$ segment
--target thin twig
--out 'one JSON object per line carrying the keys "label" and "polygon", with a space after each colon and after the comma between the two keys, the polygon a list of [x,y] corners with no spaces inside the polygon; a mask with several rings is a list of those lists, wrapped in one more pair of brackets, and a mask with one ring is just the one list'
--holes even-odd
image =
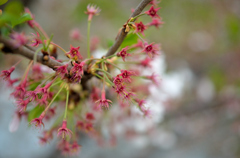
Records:
{"label": "thin twig", "polygon": [[[125,28],[123,27],[121,30],[121,31],[118,36],[115,42],[112,46],[108,51],[106,55],[106,57],[107,57],[114,54],[120,46],[122,43],[124,39],[128,33],[129,32],[125,32]],[[140,14],[142,11],[152,0],[143,0],[136,8],[130,17],[130,18],[133,17],[134,17]]]}

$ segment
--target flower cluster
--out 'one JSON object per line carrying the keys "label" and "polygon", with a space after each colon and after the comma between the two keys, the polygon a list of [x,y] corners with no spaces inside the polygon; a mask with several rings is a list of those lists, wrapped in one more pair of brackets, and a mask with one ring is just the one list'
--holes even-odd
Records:
{"label": "flower cluster", "polygon": [[[17,111],[11,126],[11,131],[17,130],[19,122],[22,116],[26,116],[31,121],[28,123],[39,130],[43,130],[43,134],[39,138],[40,144],[44,145],[53,139],[54,136],[58,136],[59,140],[58,149],[65,155],[77,155],[82,147],[77,143],[80,137],[79,132],[84,132],[100,144],[116,144],[116,135],[114,132],[114,125],[120,123],[125,119],[127,120],[139,115],[133,112],[134,107],[137,107],[142,116],[151,117],[152,112],[149,107],[146,107],[146,99],[149,94],[149,85],[159,86],[159,81],[157,73],[151,73],[145,74],[144,72],[152,72],[151,62],[160,54],[160,44],[152,43],[143,38],[147,32],[149,27],[154,26],[157,28],[163,24],[160,17],[157,13],[160,8],[157,8],[157,1],[152,1],[150,9],[135,17],[130,18],[125,25],[128,35],[129,41],[128,45],[121,46],[118,52],[114,52],[100,58],[93,57],[92,51],[98,48],[99,38],[93,38],[91,43],[89,33],[87,38],[88,48],[88,58],[84,58],[81,54],[84,50],[79,51],[80,47],[74,47],[70,44],[70,50],[66,51],[61,47],[52,41],[37,22],[34,19],[34,17],[28,9],[24,10],[33,18],[27,21],[28,25],[35,31],[31,36],[27,36],[23,33],[14,33],[10,34],[11,38],[14,42],[14,48],[26,47],[26,49],[32,47],[37,48],[33,59],[29,62],[23,75],[19,78],[11,79],[11,74],[15,71],[16,64],[9,69],[1,72],[0,76],[13,90],[12,96],[16,101]],[[90,24],[94,15],[98,15],[100,11],[99,7],[92,5],[88,5],[86,13],[88,16],[88,32],[90,32]],[[110,139],[105,141],[102,130],[105,118],[107,120]],[[79,31],[75,29],[71,34],[71,38],[80,42],[81,37]],[[152,21],[144,24],[144,21],[138,21],[142,15],[149,15]],[[57,47],[66,55],[65,59],[57,60]],[[52,68],[55,71],[49,71],[41,65],[36,63],[38,60]],[[47,130],[45,125],[51,120],[54,120],[54,125]],[[138,42],[130,38],[139,37]],[[39,52],[41,52],[42,60],[39,60]],[[154,84],[149,84],[146,80],[151,80]],[[118,113],[113,114],[115,108]],[[126,128],[126,134],[128,129]]]}

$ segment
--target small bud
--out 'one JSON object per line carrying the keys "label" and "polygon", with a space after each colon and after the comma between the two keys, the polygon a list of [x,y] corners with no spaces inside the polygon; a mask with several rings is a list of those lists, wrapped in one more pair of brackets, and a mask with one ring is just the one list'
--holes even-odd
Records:
{"label": "small bud", "polygon": [[131,25],[134,30],[136,30],[136,26],[137,25],[133,24]]}
{"label": "small bud", "polygon": [[129,32],[130,30],[130,28],[127,24],[126,27],[125,32]]}
{"label": "small bud", "polygon": [[57,59],[57,47],[51,44],[50,43],[49,48],[50,55]]}
{"label": "small bud", "polygon": [[4,47],[4,44],[2,43],[0,43],[0,49],[1,51]]}
{"label": "small bud", "polygon": [[48,55],[44,55],[43,57],[43,61],[48,61],[49,60],[49,56]]}

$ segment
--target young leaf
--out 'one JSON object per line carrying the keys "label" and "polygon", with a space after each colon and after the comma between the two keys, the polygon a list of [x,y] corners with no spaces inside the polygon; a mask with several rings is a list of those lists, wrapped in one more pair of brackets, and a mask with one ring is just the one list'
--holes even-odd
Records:
{"label": "young leaf", "polygon": [[0,0],[0,5],[1,5],[5,4],[8,0]]}

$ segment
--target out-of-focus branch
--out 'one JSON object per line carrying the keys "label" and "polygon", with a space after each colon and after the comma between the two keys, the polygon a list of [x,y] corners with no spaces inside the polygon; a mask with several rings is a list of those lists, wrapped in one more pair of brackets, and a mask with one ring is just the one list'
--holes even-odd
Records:
{"label": "out-of-focus branch", "polygon": [[198,114],[205,111],[210,110],[217,108],[221,108],[222,106],[226,105],[226,102],[228,101],[223,102],[225,101],[220,101],[214,100],[213,102],[203,105],[202,104],[198,104],[194,103],[194,104],[187,108],[180,109],[174,112],[169,112],[165,114],[165,120],[179,119],[177,118],[184,116],[188,116],[196,114]]}
{"label": "out-of-focus branch", "polygon": [[[122,43],[124,39],[128,33],[129,32],[125,32],[125,28],[123,27],[117,37],[115,42],[112,46],[108,51],[106,55],[107,56],[113,55],[115,53]],[[130,18],[133,17],[134,17],[140,14],[142,11],[152,0],[143,0],[136,8],[130,17]]]}

